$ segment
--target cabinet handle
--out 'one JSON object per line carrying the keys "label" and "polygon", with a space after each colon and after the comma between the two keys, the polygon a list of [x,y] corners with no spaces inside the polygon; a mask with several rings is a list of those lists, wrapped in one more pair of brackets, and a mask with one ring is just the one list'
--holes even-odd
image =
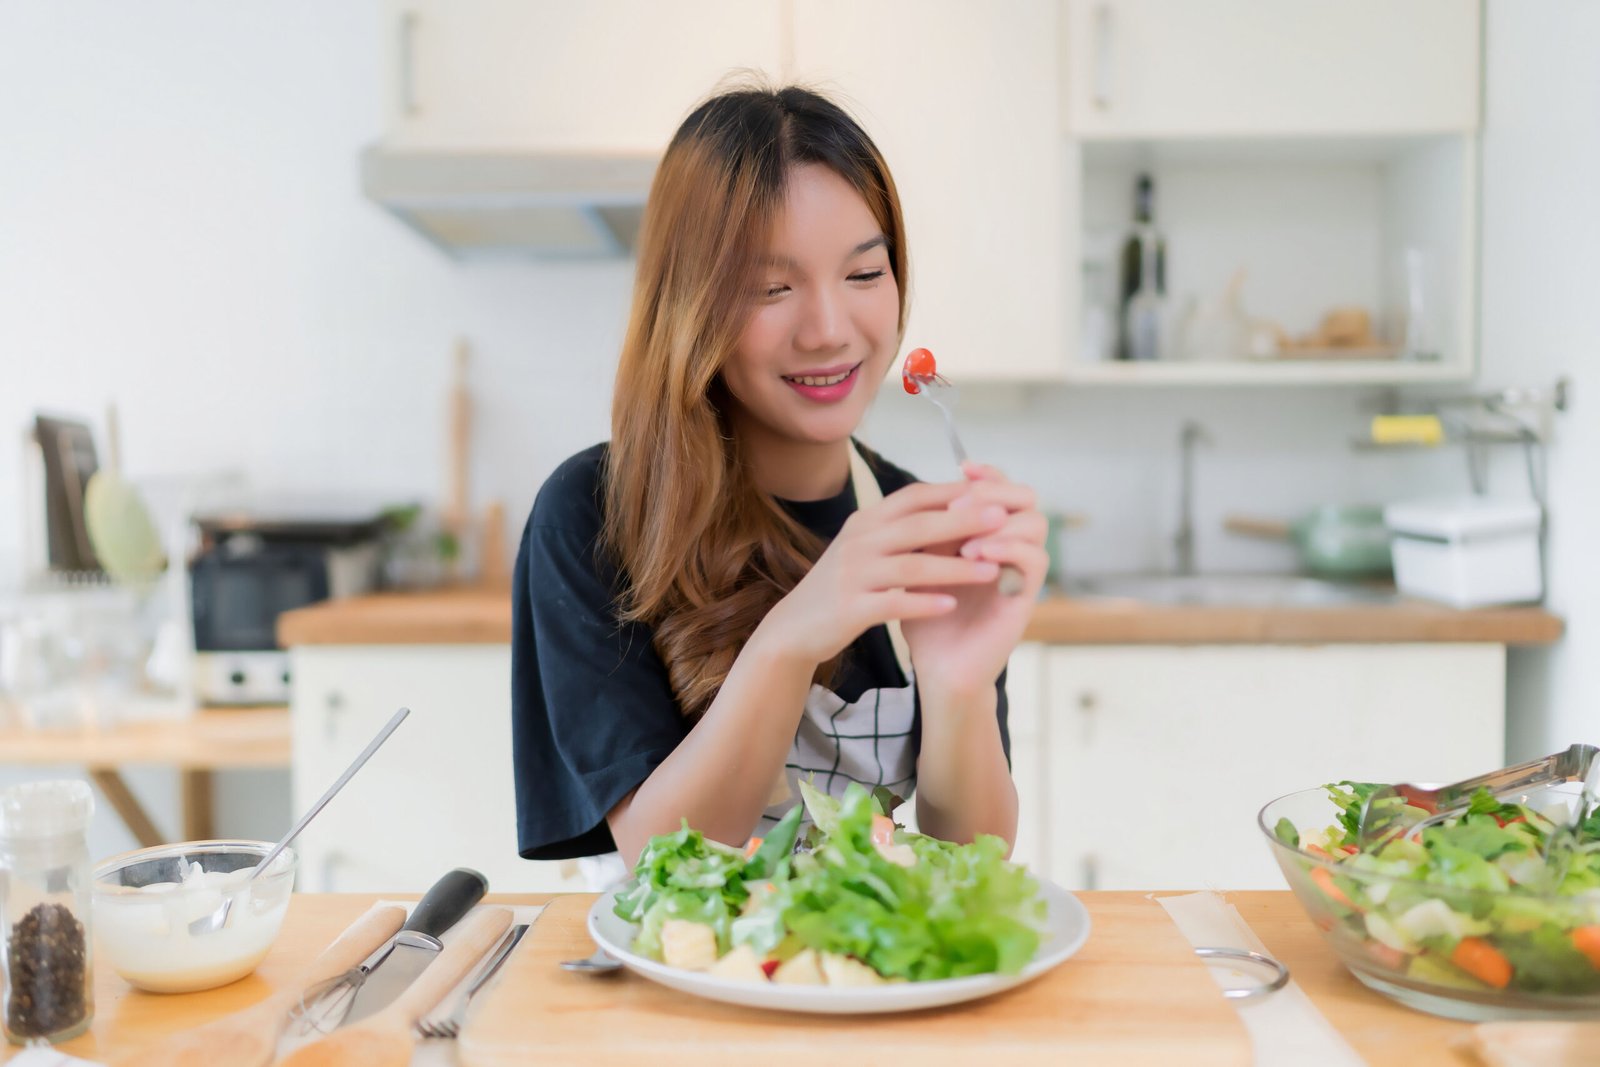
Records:
{"label": "cabinet handle", "polygon": [[1098,698],[1096,692],[1086,690],[1081,692],[1078,697],[1078,709],[1081,719],[1081,735],[1084,742],[1090,742],[1093,738],[1098,706]]}
{"label": "cabinet handle", "polygon": [[1095,5],[1093,20],[1093,85],[1092,100],[1098,110],[1109,111],[1112,106],[1112,92],[1114,80],[1114,25],[1112,4],[1103,2]]}
{"label": "cabinet handle", "polygon": [[325,740],[332,742],[338,733],[338,721],[345,706],[345,702],[341,692],[334,690],[328,692],[325,698]]}
{"label": "cabinet handle", "polygon": [[1097,889],[1099,883],[1098,860],[1094,854],[1086,854],[1081,861],[1081,880],[1084,891],[1092,891]]}
{"label": "cabinet handle", "polygon": [[416,33],[419,19],[416,12],[407,10],[401,14],[398,25],[399,63],[399,99],[400,111],[403,116],[410,117],[417,115],[420,110],[415,90],[415,77],[414,70]]}

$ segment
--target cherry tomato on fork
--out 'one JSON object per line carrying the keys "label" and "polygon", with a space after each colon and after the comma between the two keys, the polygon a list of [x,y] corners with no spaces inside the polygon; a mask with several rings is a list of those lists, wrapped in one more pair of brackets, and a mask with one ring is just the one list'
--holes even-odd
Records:
{"label": "cherry tomato on fork", "polygon": [[908,353],[903,365],[902,376],[903,386],[907,393],[914,394],[920,393],[921,387],[918,380],[933,378],[937,373],[935,360],[931,351],[925,348],[916,348]]}

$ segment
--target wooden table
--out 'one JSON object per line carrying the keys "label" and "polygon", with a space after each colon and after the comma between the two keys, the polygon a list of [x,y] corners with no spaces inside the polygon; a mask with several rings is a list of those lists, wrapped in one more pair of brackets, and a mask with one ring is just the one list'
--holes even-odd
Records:
{"label": "wooden table", "polygon": [[[188,717],[127,724],[106,729],[42,730],[19,728],[0,730],[0,764],[19,765],[85,764],[91,777],[142,847],[178,840],[207,839],[214,835],[212,812],[212,773],[218,770],[248,768],[288,768],[290,761],[290,732],[287,706],[250,708],[201,708]],[[121,776],[122,768],[136,764],[176,768],[181,775],[182,837],[172,837],[161,833]]]}
{"label": "wooden table", "polygon": [[[1436,1018],[1407,1010],[1364,988],[1345,972],[1287,891],[1226,894],[1273,954],[1287,964],[1308,996],[1372,1067],[1474,1067],[1478,1062],[1459,1049],[1471,1025]],[[220,989],[188,995],[164,996],[136,992],[103,965],[96,973],[97,1016],[91,1032],[62,1046],[63,1051],[89,1058],[104,1058],[113,1052],[129,1050],[257,1002],[283,984],[376,899],[373,895],[297,895],[276,946],[254,975]],[[1110,916],[1134,914],[1165,922],[1164,912],[1147,894],[1127,892],[1086,892],[1078,895],[1104,929]],[[1143,1004],[1154,970],[1142,976],[1138,967],[1107,968],[1108,976],[1122,972],[1121,985],[1095,993],[1102,1003],[1122,997],[1129,1004]],[[1082,954],[1062,967],[1088,967],[1102,957],[1123,955],[1130,948],[1092,935]],[[528,895],[490,897],[491,901],[518,904],[543,904],[554,898]],[[596,1063],[607,1062],[605,1029],[591,1030]],[[1200,966],[1190,957],[1174,958],[1170,966]],[[800,1020],[811,1028],[831,1025],[814,1017]],[[537,945],[538,925],[523,951]],[[596,996],[608,996],[605,986],[595,983]],[[1162,944],[1177,945],[1164,931]],[[1,1063],[15,1050],[0,1050]],[[1181,939],[1169,922],[1164,930]]]}

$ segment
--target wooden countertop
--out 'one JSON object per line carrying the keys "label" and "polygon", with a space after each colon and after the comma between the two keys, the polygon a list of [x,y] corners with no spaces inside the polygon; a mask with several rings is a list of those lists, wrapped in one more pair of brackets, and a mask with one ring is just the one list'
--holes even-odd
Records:
{"label": "wooden countertop", "polygon": [[502,587],[462,587],[434,591],[373,594],[327,601],[281,614],[276,628],[280,646],[339,644],[509,644],[511,628],[510,590]]}
{"label": "wooden countertop", "polygon": [[1091,600],[1050,597],[1039,601],[1025,639],[1054,644],[1175,644],[1476,643],[1515,645],[1551,644],[1561,638],[1564,622],[1541,608],[1519,607],[1464,611],[1408,599],[1394,603],[1316,607],[1161,606],[1122,600]]}
{"label": "wooden countertop", "polygon": [[203,708],[186,717],[125,724],[103,729],[48,730],[17,728],[0,730],[0,764],[81,764],[93,767],[120,767],[128,765],[168,766],[188,770],[212,770],[236,768],[283,768],[290,764],[290,728],[286,706],[248,708]]}
{"label": "wooden countertop", "polygon": [[[1114,1053],[1120,1032],[1133,1044],[1143,1043],[1139,1027],[1162,1025],[1163,979],[1175,985],[1210,981],[1158,904],[1142,892],[1088,892],[1079,894],[1096,926],[1084,951],[1048,976],[1013,993],[962,1007],[931,1011],[878,1024],[890,1028],[906,1023],[947,1028],[970,1022],[984,1042],[1006,1042],[1019,1036],[1019,1021],[1037,1034],[1042,1023],[1094,1027],[1107,1036],[1103,1052]],[[1288,966],[1302,990],[1372,1067],[1464,1067],[1477,1062],[1459,1050],[1472,1026],[1407,1010],[1360,985],[1342,968],[1288,891],[1226,894],[1270,951]],[[370,895],[296,895],[275,947],[253,975],[220,989],[185,995],[151,995],[132,990],[102,962],[95,975],[97,1013],[91,1032],[59,1047],[68,1054],[97,1059],[132,1050],[252,1004],[287,984],[311,958],[378,897]],[[652,997],[659,991],[631,975],[607,984],[569,975],[562,993],[577,1036],[592,1050],[587,1063],[638,1062],[627,1055],[606,1056],[613,1030],[593,1024],[606,1012],[620,1024],[641,993]],[[711,1028],[726,1018],[730,1035],[753,1038],[760,1031],[777,1038],[802,1029],[820,1036],[836,1029],[870,1037],[875,1031],[858,1020],[781,1016],[704,1004],[660,991],[673,1001],[674,1018],[704,1012]],[[1208,1007],[1164,1020],[1180,1032],[1191,1026],[1198,1057],[1139,1062],[1214,1062],[1200,1050],[1235,1057],[1223,1062],[1248,1063],[1248,1056],[1238,1057],[1245,1030],[1227,1023],[1231,1008],[1219,1015]],[[531,896],[491,896],[491,901],[532,905],[565,898],[561,913],[580,914],[591,898]],[[1051,1019],[1013,1017],[1019,1012],[1039,1009],[1052,992],[1064,999]],[[554,923],[544,932],[537,926],[518,956],[527,955],[563,925]],[[1131,1025],[1121,1030],[1099,1021],[1101,1013],[1121,1010]],[[480,1008],[486,1017],[498,1006],[493,987]],[[489,1029],[471,1019],[466,1036]],[[18,1051],[0,1047],[0,1063]],[[505,988],[515,971],[509,966],[499,988]],[[1111,1054],[1095,1061],[1133,1062]],[[653,1018],[663,1025],[672,1020],[663,1013]],[[1228,1005],[1218,993],[1214,1006]],[[762,1062],[789,1062],[768,1056]]]}
{"label": "wooden countertop", "polygon": [[[1462,611],[1421,602],[1307,608],[1166,606],[1122,600],[1091,600],[1050,596],[1039,601],[1025,640],[1059,644],[1169,644],[1480,643],[1515,645],[1549,644],[1561,638],[1564,622],[1541,608],[1502,608]],[[283,614],[278,622],[278,639],[282,646],[334,644],[509,644],[511,624],[509,591],[503,588],[464,588],[430,592],[378,594],[325,602]]]}

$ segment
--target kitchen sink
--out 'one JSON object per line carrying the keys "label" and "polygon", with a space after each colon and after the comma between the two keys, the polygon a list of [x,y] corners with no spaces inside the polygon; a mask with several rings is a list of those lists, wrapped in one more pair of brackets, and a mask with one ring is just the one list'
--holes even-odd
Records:
{"label": "kitchen sink", "polygon": [[1067,596],[1090,599],[1125,599],[1165,605],[1241,606],[1248,607],[1311,607],[1394,603],[1398,598],[1392,587],[1353,582],[1339,582],[1291,574],[1183,574],[1109,574],[1069,580],[1063,590]]}

